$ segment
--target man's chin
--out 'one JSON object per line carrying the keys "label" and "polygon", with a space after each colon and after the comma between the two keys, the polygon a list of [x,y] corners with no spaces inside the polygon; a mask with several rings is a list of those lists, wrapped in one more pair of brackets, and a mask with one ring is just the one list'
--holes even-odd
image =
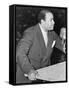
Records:
{"label": "man's chin", "polygon": [[52,31],[54,29],[49,29],[49,31]]}
{"label": "man's chin", "polygon": [[53,30],[54,28],[53,27],[49,30]]}
{"label": "man's chin", "polygon": [[54,28],[52,27],[47,30],[50,31],[54,30]]}

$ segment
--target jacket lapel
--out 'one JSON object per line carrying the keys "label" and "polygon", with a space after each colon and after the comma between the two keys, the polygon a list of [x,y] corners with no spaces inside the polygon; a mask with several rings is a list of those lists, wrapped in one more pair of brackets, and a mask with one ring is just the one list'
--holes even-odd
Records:
{"label": "jacket lapel", "polygon": [[42,33],[38,24],[37,25],[37,29],[36,27],[37,31],[36,29],[37,38],[39,43],[39,47],[40,45],[42,55],[45,56],[47,52],[47,48],[46,48],[45,44]]}
{"label": "jacket lapel", "polygon": [[48,39],[47,50],[47,54],[46,52],[47,58],[49,56],[52,51],[52,47],[53,39],[53,34],[51,30],[49,33],[48,31]]}
{"label": "jacket lapel", "polygon": [[51,47],[51,46],[53,39],[52,32],[48,32],[48,41],[47,48]]}

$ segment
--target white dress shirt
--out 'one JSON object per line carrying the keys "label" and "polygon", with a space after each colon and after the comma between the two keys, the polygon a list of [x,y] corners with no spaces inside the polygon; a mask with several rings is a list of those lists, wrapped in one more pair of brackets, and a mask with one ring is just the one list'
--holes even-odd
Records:
{"label": "white dress shirt", "polygon": [[47,32],[43,30],[42,26],[39,24],[43,37],[45,44],[45,45],[47,48],[48,40]]}

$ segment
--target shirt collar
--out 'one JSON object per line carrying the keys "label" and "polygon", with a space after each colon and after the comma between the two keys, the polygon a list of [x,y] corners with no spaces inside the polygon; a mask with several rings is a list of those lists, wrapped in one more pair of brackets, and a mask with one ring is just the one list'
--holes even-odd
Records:
{"label": "shirt collar", "polygon": [[39,26],[40,28],[42,33],[47,33],[46,30],[45,32],[41,25],[39,22]]}

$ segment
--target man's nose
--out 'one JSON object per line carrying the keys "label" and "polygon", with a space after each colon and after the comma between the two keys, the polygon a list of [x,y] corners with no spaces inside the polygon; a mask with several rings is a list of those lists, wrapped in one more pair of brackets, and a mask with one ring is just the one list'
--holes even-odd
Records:
{"label": "man's nose", "polygon": [[55,24],[55,21],[53,19],[53,24]]}

